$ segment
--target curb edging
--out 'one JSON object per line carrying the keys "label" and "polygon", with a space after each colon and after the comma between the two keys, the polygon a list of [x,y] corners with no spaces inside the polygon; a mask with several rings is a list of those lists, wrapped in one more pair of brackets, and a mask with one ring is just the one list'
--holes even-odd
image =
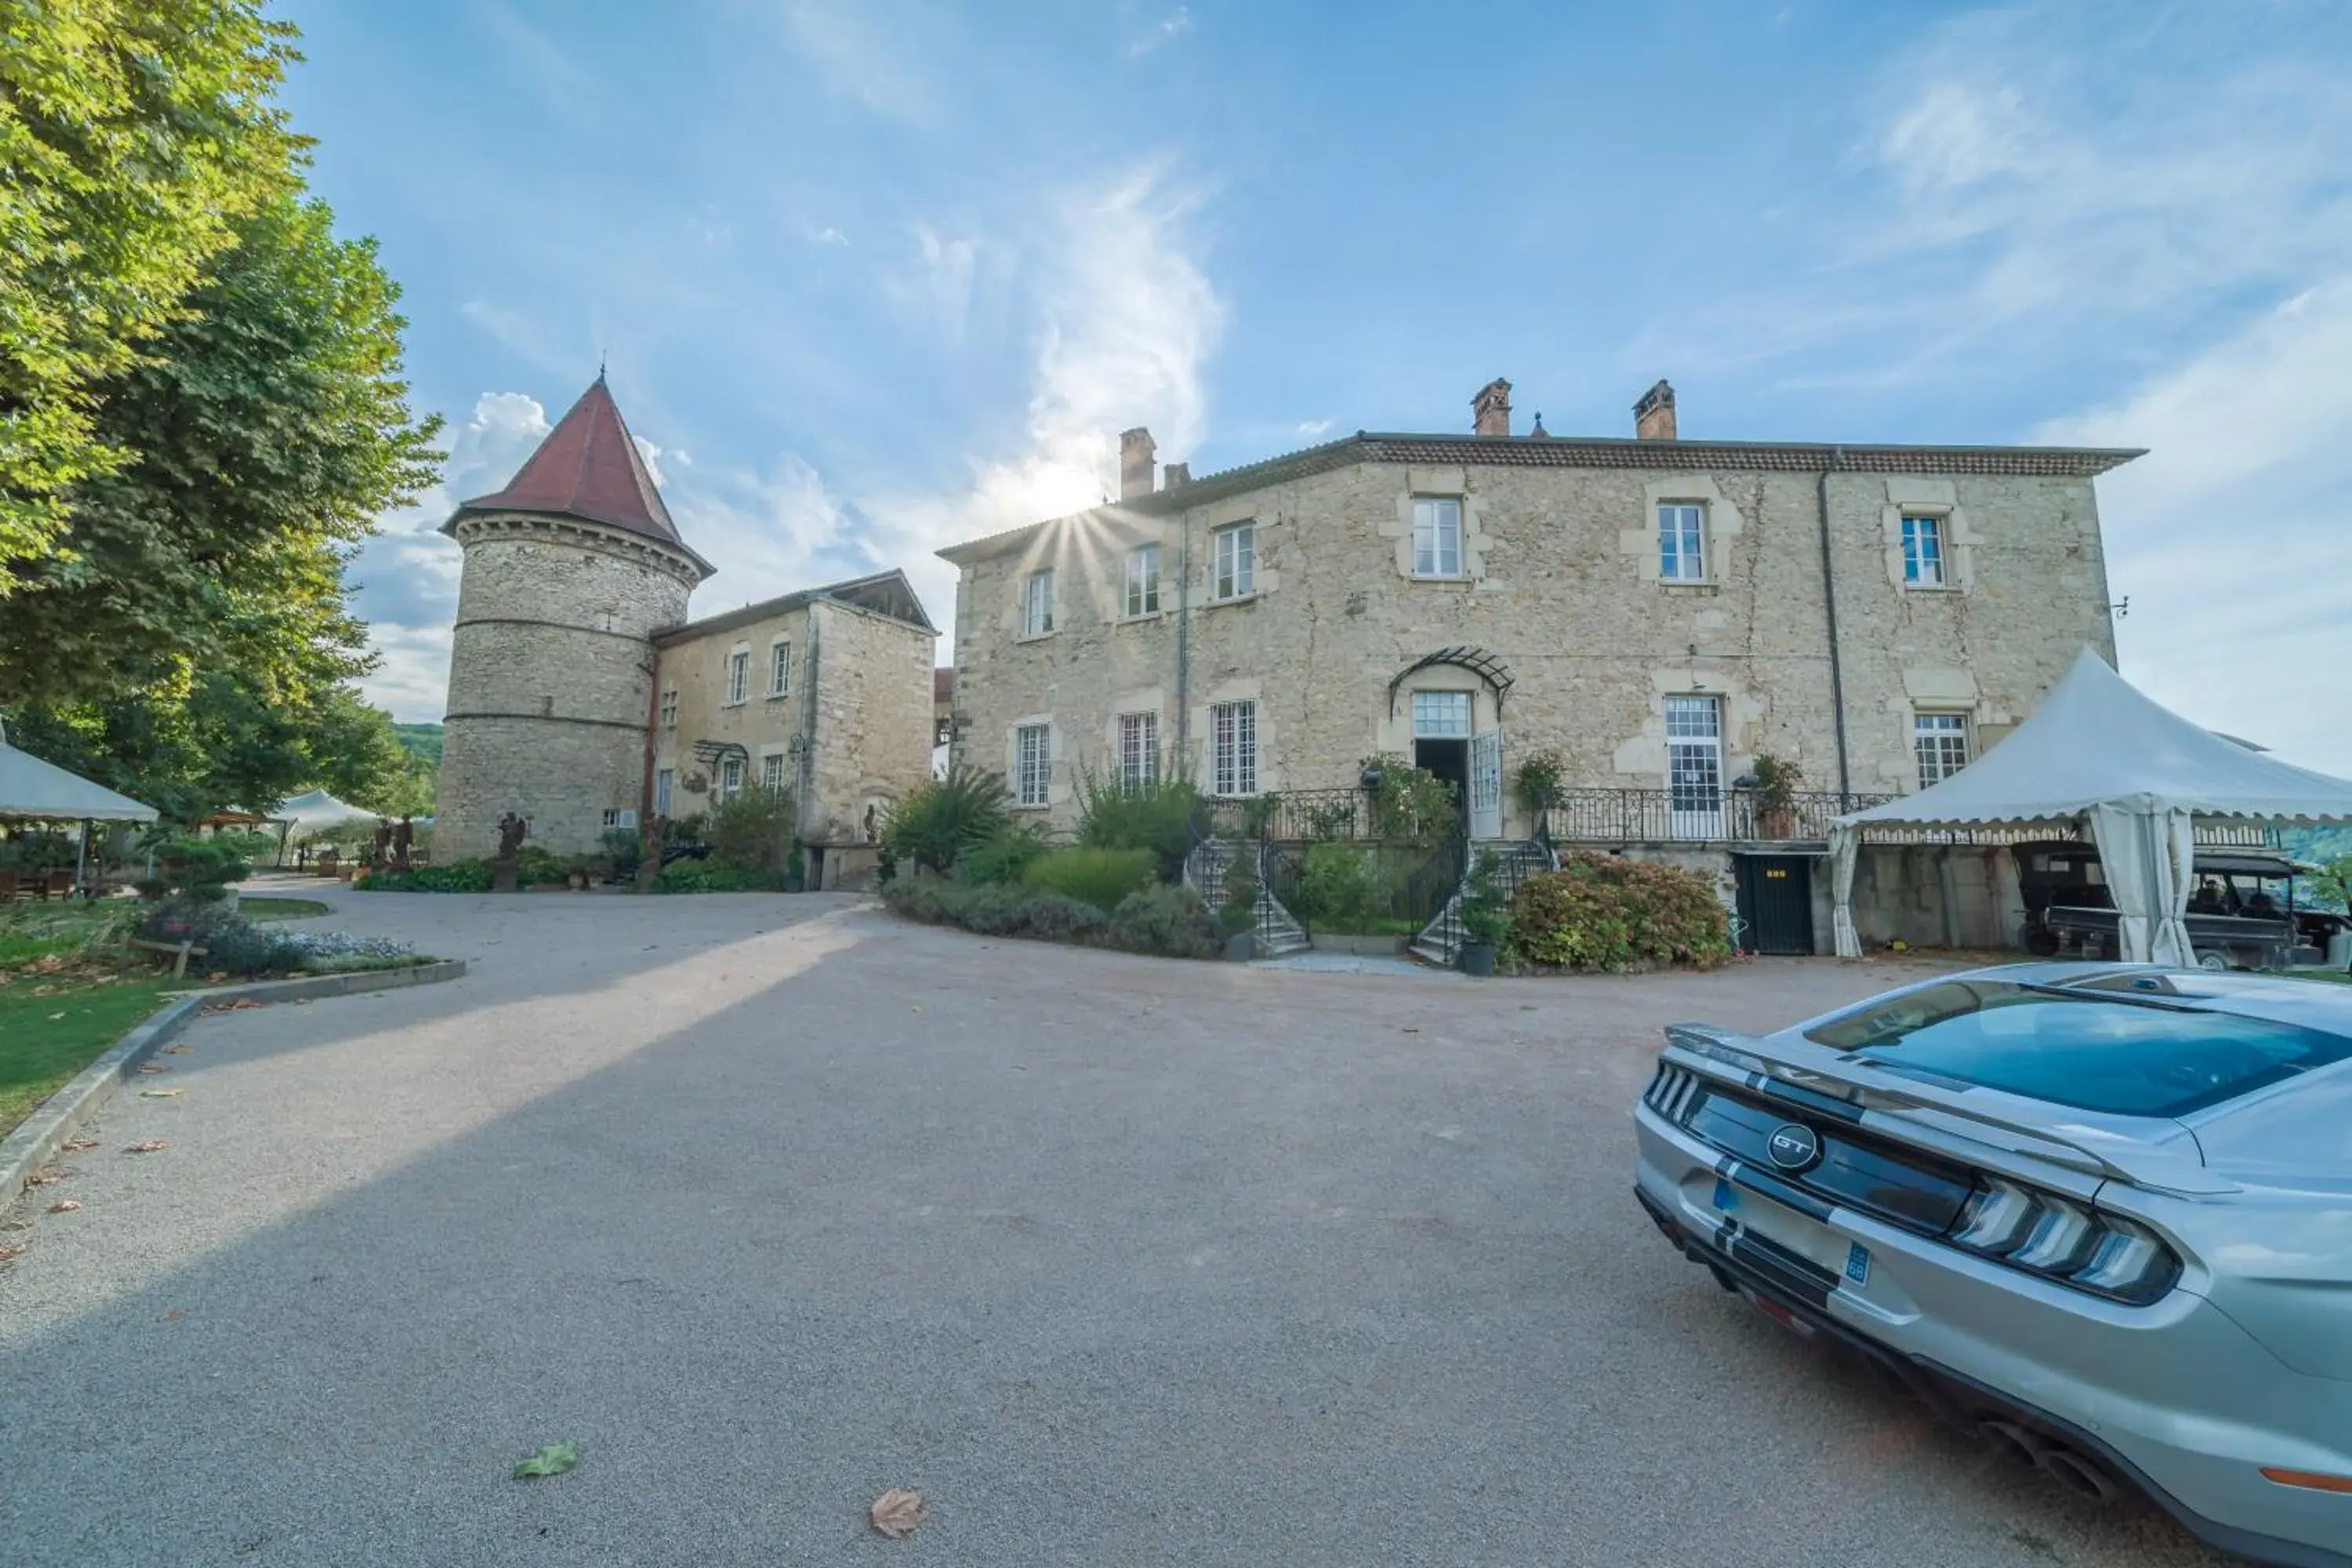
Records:
{"label": "curb edging", "polygon": [[268,1003],[355,994],[457,980],[467,972],[464,960],[449,960],[402,969],[364,971],[224,986],[177,996],[134,1027],[49,1098],[0,1142],[0,1208],[12,1204],[79,1127],[95,1112],[138,1065],[179,1034],[191,1017],[221,1000],[244,997]]}

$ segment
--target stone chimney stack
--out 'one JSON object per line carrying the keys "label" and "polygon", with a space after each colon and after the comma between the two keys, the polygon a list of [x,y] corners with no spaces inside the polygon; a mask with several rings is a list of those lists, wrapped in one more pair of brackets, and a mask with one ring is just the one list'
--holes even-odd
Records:
{"label": "stone chimney stack", "polygon": [[1675,440],[1677,437],[1675,393],[1667,381],[1661,379],[1645,393],[1634,406],[1637,438],[1644,440]]}
{"label": "stone chimney stack", "polygon": [[1510,384],[1505,379],[1497,378],[1482,388],[1473,400],[1474,420],[1474,434],[1480,437],[1507,438],[1511,434]]}
{"label": "stone chimney stack", "polygon": [[1163,467],[1161,473],[1161,485],[1163,489],[1173,489],[1190,483],[1189,462],[1183,463],[1171,463]]}
{"label": "stone chimney stack", "polygon": [[1120,500],[1125,501],[1150,495],[1154,489],[1154,456],[1156,446],[1147,427],[1139,426],[1122,432],[1120,438]]}

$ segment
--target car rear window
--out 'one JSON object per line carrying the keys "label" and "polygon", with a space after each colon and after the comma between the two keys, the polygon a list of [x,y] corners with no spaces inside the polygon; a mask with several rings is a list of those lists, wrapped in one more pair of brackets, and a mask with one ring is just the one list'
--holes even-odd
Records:
{"label": "car rear window", "polygon": [[2352,1037],[2266,1020],[2055,992],[2000,982],[1953,981],[1881,999],[1808,1030],[1808,1038],[1895,1071],[2000,1090],[2075,1109],[2122,1115],[2172,1117],[2185,1115],[2352,1056]]}

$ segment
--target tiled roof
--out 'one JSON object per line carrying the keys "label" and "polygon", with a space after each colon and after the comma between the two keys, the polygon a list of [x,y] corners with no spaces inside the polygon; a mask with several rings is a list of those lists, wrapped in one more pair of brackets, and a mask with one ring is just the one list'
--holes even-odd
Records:
{"label": "tiled roof", "polygon": [[[1535,436],[1508,437],[1360,432],[1351,437],[1203,477],[1100,510],[1160,516],[1242,492],[1360,463],[1535,468],[1766,470],[2069,477],[2093,478],[2144,454],[2140,449],[1664,440]],[[1006,552],[1035,531],[1063,519],[1052,519],[941,549],[940,556],[959,563]]]}
{"label": "tiled roof", "polygon": [[904,572],[895,568],[878,574],[796,592],[695,620],[656,633],[654,641],[663,647],[731,629],[803,607],[814,600],[831,600],[904,622],[936,636],[937,632]]}
{"label": "tiled roof", "polygon": [[503,511],[566,516],[609,525],[682,548],[683,542],[601,374],[502,490],[463,502],[450,520],[450,525],[472,513]]}
{"label": "tiled roof", "polygon": [[940,667],[934,668],[934,703],[950,702],[953,697],[955,670],[952,667]]}

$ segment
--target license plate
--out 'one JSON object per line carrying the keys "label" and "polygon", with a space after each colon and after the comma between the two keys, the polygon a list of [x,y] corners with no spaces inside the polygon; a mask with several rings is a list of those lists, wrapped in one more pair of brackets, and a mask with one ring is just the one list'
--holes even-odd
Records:
{"label": "license plate", "polygon": [[1779,1203],[1717,1177],[1715,1181],[1713,1206],[1718,1211],[1736,1217],[1738,1226],[1808,1259],[1831,1275],[1843,1279],[1858,1288],[1868,1278],[1868,1253],[1825,1226]]}

